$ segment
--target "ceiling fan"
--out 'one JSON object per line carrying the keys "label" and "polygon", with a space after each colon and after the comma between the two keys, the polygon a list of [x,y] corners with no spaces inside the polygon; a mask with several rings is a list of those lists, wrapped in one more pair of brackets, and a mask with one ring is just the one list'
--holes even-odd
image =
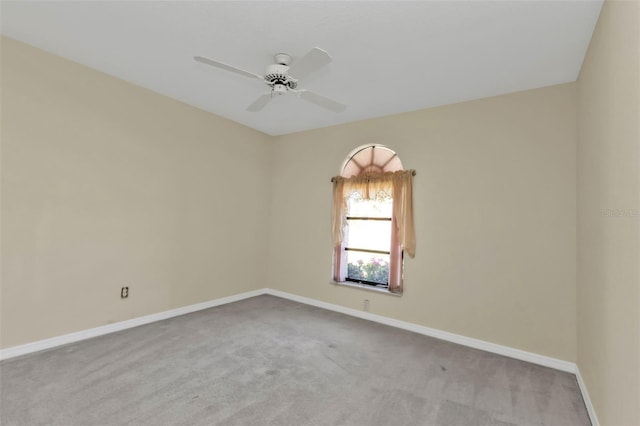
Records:
{"label": "ceiling fan", "polygon": [[248,107],[246,111],[257,112],[262,110],[273,97],[284,95],[290,92],[309,102],[335,112],[343,112],[347,106],[336,101],[308,90],[298,89],[298,80],[303,78],[333,61],[327,52],[319,48],[315,47],[303,57],[291,65],[291,56],[284,53],[275,54],[275,63],[266,67],[264,76],[232,66],[222,62],[205,57],[199,56],[193,57],[196,61],[242,75],[246,77],[262,80],[270,87],[270,91],[260,96]]}

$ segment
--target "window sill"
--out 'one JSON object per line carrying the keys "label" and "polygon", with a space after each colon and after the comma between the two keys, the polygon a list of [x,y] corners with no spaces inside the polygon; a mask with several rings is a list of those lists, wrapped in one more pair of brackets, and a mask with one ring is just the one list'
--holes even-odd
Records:
{"label": "window sill", "polygon": [[403,295],[400,293],[394,293],[388,290],[389,289],[378,288],[363,284],[359,284],[354,282],[341,282],[331,281],[330,283],[335,286],[353,288],[361,289],[372,292],[384,294],[396,297],[400,297]]}

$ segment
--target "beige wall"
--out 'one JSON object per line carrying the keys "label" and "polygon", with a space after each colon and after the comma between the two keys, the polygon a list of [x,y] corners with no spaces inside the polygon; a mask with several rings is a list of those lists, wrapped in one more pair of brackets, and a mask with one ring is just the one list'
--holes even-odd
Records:
{"label": "beige wall", "polygon": [[578,364],[600,421],[604,425],[640,425],[640,128],[640,8],[638,2],[607,1],[604,5],[578,81],[579,138],[578,149],[578,255],[577,298]]}
{"label": "beige wall", "polygon": [[[2,38],[2,130],[2,228],[1,347],[7,347],[264,287],[265,256],[268,219],[264,209],[269,199],[271,144],[268,136],[9,39]],[[130,299],[119,299],[120,286],[130,286]]]}
{"label": "beige wall", "polygon": [[[270,246],[270,286],[288,292],[361,310],[364,298],[370,300],[370,312],[570,361],[575,361],[575,161],[576,139],[575,84],[568,84],[278,137],[275,141]],[[365,143],[384,143],[397,152],[406,167],[416,169],[414,201],[418,244],[416,258],[405,260],[405,292],[401,298],[331,285],[330,199],[331,195],[330,177],[339,173],[340,166],[351,150]]]}

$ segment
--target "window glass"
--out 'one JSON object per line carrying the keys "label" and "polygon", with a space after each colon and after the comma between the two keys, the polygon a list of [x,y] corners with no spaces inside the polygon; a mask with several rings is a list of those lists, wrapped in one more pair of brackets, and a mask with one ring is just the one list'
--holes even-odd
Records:
{"label": "window glass", "polygon": [[383,146],[369,146],[359,150],[349,158],[342,171],[341,176],[348,178],[353,176],[357,176],[361,174],[366,174],[390,172],[404,169],[402,163],[395,152]]}
{"label": "window glass", "polygon": [[396,155],[392,150],[378,148],[378,149],[373,150],[375,153],[373,160],[374,164],[382,168]]}
{"label": "window glass", "polygon": [[355,162],[351,161],[349,162],[348,162],[343,171],[342,176],[349,177],[356,176],[360,174],[361,169]]}
{"label": "window glass", "polygon": [[388,252],[390,249],[391,219],[387,220],[370,220],[348,219],[349,230],[346,245],[349,249],[363,249],[380,251],[384,251]]}
{"label": "window glass", "polygon": [[351,281],[378,284],[385,287],[388,285],[389,275],[389,255],[359,253],[351,251],[347,253],[347,280]]}
{"label": "window glass", "polygon": [[402,164],[399,158],[400,157],[395,156],[387,163],[385,167],[385,171],[391,171],[402,170],[403,168]]}
{"label": "window glass", "polygon": [[347,266],[346,280],[386,286],[389,282],[389,267],[391,244],[391,233],[393,201],[392,197],[384,192],[380,192],[376,198],[372,200],[365,199],[358,193],[352,194],[348,200],[347,227],[345,246]]}
{"label": "window glass", "polygon": [[375,200],[369,200],[363,199],[359,193],[352,194],[348,200],[348,216],[375,217],[387,217],[391,219],[393,207],[393,198],[388,194],[381,192]]}

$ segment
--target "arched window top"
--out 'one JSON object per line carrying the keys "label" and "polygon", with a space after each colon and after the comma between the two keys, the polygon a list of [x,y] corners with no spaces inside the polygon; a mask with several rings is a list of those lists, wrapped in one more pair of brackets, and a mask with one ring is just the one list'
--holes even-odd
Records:
{"label": "arched window top", "polygon": [[403,169],[402,163],[396,153],[392,150],[386,147],[379,145],[369,145],[355,151],[347,161],[342,170],[341,176],[346,178],[366,174],[370,174],[399,171]]}

